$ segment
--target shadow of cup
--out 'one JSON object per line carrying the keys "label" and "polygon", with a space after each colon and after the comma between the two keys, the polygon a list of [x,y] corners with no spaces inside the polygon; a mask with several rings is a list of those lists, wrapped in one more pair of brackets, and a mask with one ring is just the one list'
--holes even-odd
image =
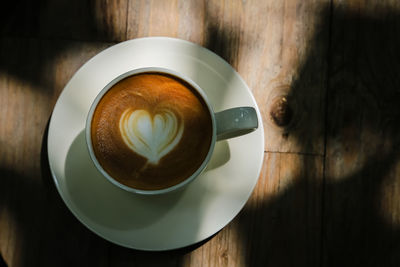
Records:
{"label": "shadow of cup", "polygon": [[231,155],[230,153],[229,144],[227,140],[223,140],[222,141],[218,141],[215,145],[213,154],[204,172],[219,168],[220,167],[227,163],[230,159]]}
{"label": "shadow of cup", "polygon": [[149,196],[134,194],[121,189],[109,182],[95,167],[88,154],[84,132],[83,130],[75,139],[72,143],[66,158],[65,169],[65,178],[67,190],[76,212],[80,214],[79,218],[85,218],[85,221],[89,221],[93,224],[98,224],[103,227],[122,230],[128,230],[139,229],[155,223],[173,207],[180,198],[183,193],[182,191],[156,196]]}

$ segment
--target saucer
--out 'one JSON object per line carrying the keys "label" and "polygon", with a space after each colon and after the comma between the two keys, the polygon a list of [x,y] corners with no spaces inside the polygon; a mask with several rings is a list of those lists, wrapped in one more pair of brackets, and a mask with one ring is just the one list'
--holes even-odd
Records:
{"label": "saucer", "polygon": [[[67,206],[80,222],[92,231],[107,240],[125,247],[143,250],[157,251],[181,248],[197,243],[213,235],[229,223],[241,210],[252,193],[260,174],[264,152],[264,135],[261,116],[251,91],[236,71],[226,62],[216,54],[200,46],[183,40],[163,37],[150,37],[126,41],[113,46],[94,56],[77,71],[65,87],[58,100],[53,111],[49,126],[48,139],[48,154],[51,172],[58,191]],[[130,70],[145,67],[159,67],[171,69],[181,73],[194,81],[205,91],[215,112],[238,106],[251,106],[256,109],[259,120],[259,128],[250,134],[218,142],[209,164],[204,172],[183,190],[163,195],[151,196],[142,196],[127,192],[113,185],[98,172],[90,158],[85,141],[84,133],[86,118],[91,104],[101,89],[117,76]]]}

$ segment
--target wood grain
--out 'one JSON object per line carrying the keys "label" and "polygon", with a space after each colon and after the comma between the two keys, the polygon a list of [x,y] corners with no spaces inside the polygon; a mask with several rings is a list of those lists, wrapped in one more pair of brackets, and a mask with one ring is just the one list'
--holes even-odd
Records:
{"label": "wood grain", "polygon": [[[91,57],[109,45],[104,44],[57,41],[45,41],[37,39],[2,38],[0,42],[1,51],[0,58],[0,99],[1,103],[0,122],[0,142],[1,146],[0,155],[0,225],[1,229],[0,246],[1,253],[9,266],[50,266],[63,259],[74,266],[82,260],[78,259],[87,253],[99,253],[104,242],[92,234],[75,219],[67,209],[56,192],[47,164],[46,137],[45,131],[52,109],[59,94],[67,82],[81,65]],[[92,258],[86,262],[94,262]]]}
{"label": "wood grain", "polygon": [[332,26],[328,98],[327,148],[326,161],[326,183],[324,199],[324,266],[398,266],[400,260],[397,251],[400,246],[399,221],[400,149],[400,111],[399,107],[400,91],[399,69],[400,65],[398,48],[400,44],[400,6],[398,1],[383,1],[367,3],[362,1],[333,1]]}
{"label": "wood grain", "polygon": [[316,266],[320,266],[320,235],[321,227],[320,223],[322,174],[322,164],[323,158],[319,156],[309,156],[286,153],[265,153],[263,169],[253,195],[237,218],[209,241],[195,250],[191,254],[184,257],[182,266]]}
{"label": "wood grain", "polygon": [[53,1],[41,0],[33,2],[26,0],[15,0],[4,5],[1,11],[0,26],[0,32],[3,36],[16,37],[22,37],[54,38],[70,40],[100,40],[108,42],[113,41],[121,41],[126,39],[126,25],[128,0],[99,0],[95,1],[63,0]]}
{"label": "wood grain", "polygon": [[[35,1],[17,0],[0,10],[0,177],[0,253],[9,266],[299,266],[399,266],[400,230],[400,77],[400,54],[400,3],[396,0],[370,1],[348,0],[261,0],[161,1],[157,0]],[[105,241],[88,230],[68,210],[56,191],[49,170],[46,154],[46,126],[55,102],[65,85],[79,67],[94,55],[118,41],[147,36],[171,36],[197,43],[215,52],[234,67],[250,87],[260,108],[265,130],[265,156],[262,173],[253,194],[243,210],[229,225],[208,240],[180,250],[163,252],[145,252],[123,248]],[[278,120],[281,126],[271,121],[271,111]]]}
{"label": "wood grain", "polygon": [[[265,130],[265,151],[312,153],[322,155],[324,148],[324,104],[326,81],[326,56],[328,44],[328,30],[319,28],[320,24],[327,26],[329,18],[327,6],[328,1],[212,1],[207,2],[197,1],[132,1],[129,5],[127,39],[146,36],[169,36],[185,39],[199,44],[211,50],[223,58],[239,72],[252,90],[262,113]],[[273,98],[281,94],[288,95],[294,112],[293,121],[289,127],[278,127],[269,119]],[[318,42],[318,46],[313,46],[314,42]]]}
{"label": "wood grain", "polygon": [[[326,87],[325,72],[327,66],[325,58],[328,46],[328,31],[321,29],[320,25],[327,25],[329,17],[328,1],[261,1],[256,4],[252,2],[246,2],[245,13],[242,24],[244,33],[239,59],[238,70],[250,85],[256,98],[262,114],[265,130],[265,151],[308,153],[322,155],[324,148],[323,134],[324,130],[324,99]],[[271,113],[274,102],[283,96],[287,98],[290,107],[293,111],[292,119],[282,127],[278,127],[271,119]]]}

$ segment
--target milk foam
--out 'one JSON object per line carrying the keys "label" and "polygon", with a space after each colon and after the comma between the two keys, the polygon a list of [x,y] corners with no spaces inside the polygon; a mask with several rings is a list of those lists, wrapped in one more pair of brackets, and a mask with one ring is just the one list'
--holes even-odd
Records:
{"label": "milk foam", "polygon": [[119,128],[124,142],[131,150],[147,159],[149,164],[157,164],[161,158],[171,152],[181,139],[184,128],[183,122],[178,119],[173,111],[166,109],[159,110],[153,117],[147,110],[139,110],[127,109],[121,116],[119,123]]}

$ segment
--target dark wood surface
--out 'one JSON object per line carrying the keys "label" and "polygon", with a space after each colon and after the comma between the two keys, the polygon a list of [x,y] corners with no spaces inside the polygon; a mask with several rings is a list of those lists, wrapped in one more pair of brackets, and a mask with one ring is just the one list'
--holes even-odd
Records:
{"label": "dark wood surface", "polygon": [[[0,253],[7,266],[341,266],[400,266],[400,2],[396,0],[365,1],[355,0],[298,0],[170,1],[118,0],[80,1],[76,0],[44,1],[17,0],[1,7],[0,16]],[[69,211],[57,193],[49,171],[46,143],[48,121],[57,98],[72,75],[89,59],[106,48],[121,41],[144,36],[171,36],[195,42],[219,54],[237,70],[252,90],[263,117],[265,136],[265,158],[262,172],[255,190],[243,210],[228,226],[204,242],[179,250],[163,252],[144,252],[123,248],[103,240],[83,226]]]}

